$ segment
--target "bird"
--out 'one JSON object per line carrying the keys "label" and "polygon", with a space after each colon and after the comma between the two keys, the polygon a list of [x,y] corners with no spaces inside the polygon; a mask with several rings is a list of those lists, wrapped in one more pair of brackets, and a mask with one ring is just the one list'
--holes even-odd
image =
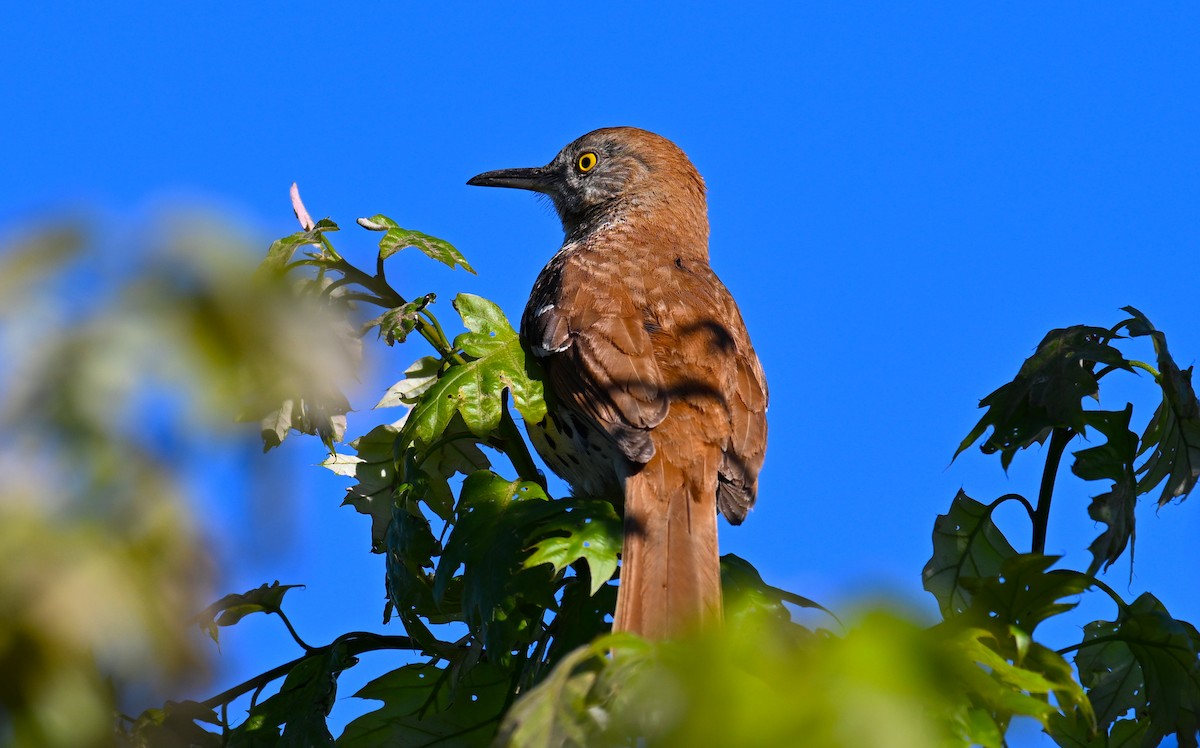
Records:
{"label": "bird", "polygon": [[548,466],[571,485],[573,495],[608,499],[624,509],[623,542],[613,629],[652,639],[670,638],[720,625],[723,617],[717,530],[718,510],[733,525],[741,524],[754,504],[766,447],[768,390],[764,372],[733,297],[709,265],[706,185],[685,152],[668,139],[637,127],[595,129],[568,144],[546,166],[488,171],[469,179],[469,185],[525,189],[548,196],[562,222],[564,241],[536,279],[520,324],[520,340],[544,370],[548,411],[542,422],[526,424],[530,439]]}

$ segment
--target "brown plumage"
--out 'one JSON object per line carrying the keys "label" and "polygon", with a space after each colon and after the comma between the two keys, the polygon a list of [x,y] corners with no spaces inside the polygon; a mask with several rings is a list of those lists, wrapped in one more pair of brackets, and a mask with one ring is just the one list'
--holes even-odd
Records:
{"label": "brown plumage", "polygon": [[521,324],[521,337],[546,368],[550,413],[541,424],[528,424],[531,438],[548,465],[579,493],[624,502],[625,534],[614,628],[650,637],[668,636],[722,618],[716,511],[739,525],[753,504],[766,444],[767,384],[736,304],[709,266],[707,209],[704,182],[684,153],[666,138],[633,127],[595,130],[568,145],[545,167],[488,172],[474,177],[468,184],[528,189],[550,195],[563,222],[565,242],[537,278]]}

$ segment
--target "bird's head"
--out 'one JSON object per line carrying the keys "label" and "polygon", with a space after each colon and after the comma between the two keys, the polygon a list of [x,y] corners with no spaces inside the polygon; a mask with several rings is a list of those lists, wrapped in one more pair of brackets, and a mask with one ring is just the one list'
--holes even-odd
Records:
{"label": "bird's head", "polygon": [[630,127],[597,129],[577,139],[562,149],[549,164],[539,167],[503,169],[479,174],[468,181],[469,185],[517,188],[543,193],[551,198],[567,232],[590,220],[632,208],[650,211],[665,203],[698,208],[702,215],[705,209],[704,182],[683,151],[667,139],[647,131]]}

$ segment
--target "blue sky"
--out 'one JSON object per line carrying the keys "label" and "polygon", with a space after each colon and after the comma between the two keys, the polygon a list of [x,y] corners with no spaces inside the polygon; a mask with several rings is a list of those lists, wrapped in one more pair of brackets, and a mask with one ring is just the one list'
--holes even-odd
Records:
{"label": "blue sky", "polygon": [[[6,13],[6,42],[0,49],[0,135],[7,177],[0,182],[0,228],[79,210],[115,226],[131,226],[167,208],[191,205],[228,215],[261,246],[294,229],[286,189],[297,180],[314,217],[329,215],[346,227],[337,244],[364,261],[371,237],[352,233],[354,217],[379,213],[457,244],[480,273],[474,278],[402,256],[391,275],[409,296],[436,290],[444,316],[459,289],[489,296],[514,317],[562,234],[551,212],[527,194],[468,188],[465,179],[485,169],[543,164],[573,138],[596,127],[629,124],[660,132],[686,149],[709,183],[713,265],[738,299],[772,385],[771,438],[758,507],[742,528],[722,528],[722,547],[754,562],[769,581],[843,609],[882,596],[933,612],[919,582],[933,522],[960,487],[983,501],[1011,491],[1035,494],[1037,456],[1022,455],[1006,478],[996,461],[973,450],[948,467],[956,444],[978,419],[977,400],[1011,377],[1047,329],[1075,324],[1113,325],[1132,303],[1165,331],[1183,367],[1200,359],[1200,305],[1196,300],[1200,190],[1200,9],[1194,4],[749,4],[535,3],[512,5],[271,3],[107,4],[21,3]],[[294,481],[285,492],[246,486],[247,457],[227,455],[195,494],[232,592],[277,578],[309,587],[289,600],[298,626],[315,642],[355,628],[379,628],[383,559],[368,555],[368,520],[338,506],[343,485],[317,468],[320,447],[296,441],[262,459]],[[1200,507],[1191,502],[1139,513],[1136,574],[1119,561],[1107,581],[1130,595],[1152,588],[1178,617],[1200,619],[1194,580]],[[1094,528],[1084,512],[1091,492],[1065,473],[1047,548],[1084,567]],[[293,656],[275,641],[275,622],[248,620],[225,638],[222,684]],[[354,395],[362,410],[422,351],[415,345],[379,355],[380,376]],[[1156,405],[1147,381],[1125,389],[1142,424]],[[366,430],[379,415],[366,412],[352,418],[351,431]],[[1027,531],[1012,518],[1010,538],[1024,546]]]}

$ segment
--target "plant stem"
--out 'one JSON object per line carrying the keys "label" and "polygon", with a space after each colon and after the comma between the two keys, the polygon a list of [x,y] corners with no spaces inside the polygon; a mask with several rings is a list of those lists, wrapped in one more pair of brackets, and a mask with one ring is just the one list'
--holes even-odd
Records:
{"label": "plant stem", "polygon": [[315,650],[309,645],[300,637],[287,617],[282,610],[276,610],[274,611],[281,619],[292,637],[300,647],[310,654]]}
{"label": "plant stem", "polygon": [[1036,509],[1033,514],[1033,524],[1031,553],[1045,554],[1046,537],[1054,486],[1062,455],[1067,445],[1075,434],[1070,428],[1058,427],[1053,430],[1040,487]]}
{"label": "plant stem", "polygon": [[502,413],[499,429],[500,444],[495,445],[507,455],[518,473],[523,479],[533,481],[546,488],[545,478],[540,473],[535,464],[529,451],[525,440],[520,433],[508,405],[509,392],[505,391],[502,402]]}

